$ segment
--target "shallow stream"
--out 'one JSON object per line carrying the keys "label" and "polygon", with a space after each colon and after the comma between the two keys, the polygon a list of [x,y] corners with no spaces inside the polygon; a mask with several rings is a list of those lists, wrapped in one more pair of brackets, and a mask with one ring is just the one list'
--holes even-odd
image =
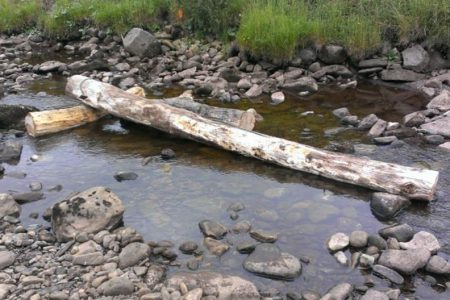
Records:
{"label": "shallow stream", "polygon": [[[350,233],[358,228],[374,234],[387,224],[374,217],[369,207],[370,191],[282,168],[207,146],[169,136],[157,131],[110,118],[67,132],[40,138],[23,137],[24,148],[21,161],[16,165],[6,165],[6,174],[0,181],[0,192],[27,192],[30,181],[41,181],[44,186],[46,199],[23,206],[22,219],[25,224],[47,224],[44,220],[27,218],[31,212],[43,213],[44,209],[74,192],[100,185],[107,186],[122,199],[126,207],[125,224],[134,227],[148,240],[172,240],[178,245],[187,240],[193,240],[201,244],[202,236],[197,223],[204,219],[216,220],[231,227],[236,221],[231,220],[226,210],[229,205],[241,201],[247,208],[238,214],[239,220],[249,220],[254,228],[279,232],[277,244],[281,249],[294,255],[310,257],[311,262],[303,265],[302,275],[292,282],[265,279],[246,272],[241,265],[246,256],[240,254],[233,248],[220,258],[207,256],[200,268],[239,275],[267,288],[274,287],[283,291],[311,289],[323,293],[338,282],[349,282],[356,285],[365,283],[364,271],[340,265],[326,249],[326,240],[336,232]],[[356,155],[364,155],[375,159],[407,165],[434,169],[441,172],[437,200],[429,205],[415,204],[399,215],[396,221],[408,223],[418,230],[424,229],[435,234],[440,240],[447,259],[450,252],[450,162],[449,153],[413,140],[403,147],[375,146],[365,137],[365,133],[345,128],[337,134],[324,134],[326,130],[342,127],[330,111],[344,106],[361,118],[372,112],[388,121],[401,121],[403,115],[422,108],[428,100],[413,92],[371,83],[361,83],[355,90],[341,90],[336,87],[322,87],[317,94],[304,98],[288,94],[285,102],[277,106],[269,105],[267,97],[227,107],[254,108],[265,118],[254,130],[322,148],[330,141],[348,141],[355,144]],[[30,104],[42,109],[73,105],[73,101],[64,97],[64,79],[56,78],[32,82],[22,94],[6,96],[0,103]],[[430,286],[421,274],[411,279],[403,287],[404,293],[417,296],[421,299],[450,299],[450,293],[438,286]],[[112,176],[119,171],[131,171],[139,174],[137,180],[118,182]],[[158,154],[167,147],[175,151],[178,158],[164,162]],[[377,288],[390,286],[388,282],[372,276]],[[167,96],[178,95],[182,90],[176,88],[162,92]],[[48,188],[59,184],[64,187],[61,192],[47,192]],[[185,263],[190,257],[180,254],[181,269],[186,269]],[[229,233],[228,239],[231,244],[237,242],[241,237]],[[13,172],[24,172],[28,175],[23,179],[17,179]],[[37,154],[42,158],[36,162],[29,161],[32,154]],[[142,166],[142,159],[152,156],[149,164]],[[222,105],[214,100],[206,100],[209,104]],[[445,278],[438,278],[439,284],[445,284]],[[46,92],[45,96],[35,96],[39,92]]]}

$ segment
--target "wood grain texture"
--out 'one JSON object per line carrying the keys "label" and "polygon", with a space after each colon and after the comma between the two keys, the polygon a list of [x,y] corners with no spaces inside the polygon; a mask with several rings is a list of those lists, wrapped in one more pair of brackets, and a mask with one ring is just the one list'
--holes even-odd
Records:
{"label": "wood grain texture", "polygon": [[75,74],[69,79],[66,88],[67,93],[82,100],[85,104],[97,109],[101,109],[115,116],[150,126],[165,132],[189,139],[212,145],[224,149],[293,169],[318,175],[338,181],[352,184],[383,192],[402,195],[411,199],[425,200],[430,201],[434,199],[439,173],[435,171],[409,167],[377,161],[362,157],[357,157],[345,154],[326,151],[287,140],[246,130],[202,117],[192,112],[171,106],[161,101],[152,101],[129,94],[113,86]]}

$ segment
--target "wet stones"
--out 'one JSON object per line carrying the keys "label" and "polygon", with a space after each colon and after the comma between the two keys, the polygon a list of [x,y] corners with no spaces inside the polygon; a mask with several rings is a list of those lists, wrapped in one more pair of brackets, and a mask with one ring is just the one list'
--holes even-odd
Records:
{"label": "wet stones", "polygon": [[411,275],[415,273],[419,269],[425,267],[431,255],[430,251],[426,249],[422,248],[410,250],[394,250],[390,249],[383,251],[378,261],[379,264],[384,266],[395,270],[403,274]]}
{"label": "wet stones", "polygon": [[143,243],[132,243],[124,247],[119,255],[119,267],[123,269],[126,268],[133,266],[137,264],[149,256],[151,251],[150,247],[147,244]]}
{"label": "wet stones", "polygon": [[114,174],[114,179],[119,182],[126,181],[136,180],[138,177],[138,175],[136,173],[132,172],[116,172],[118,173]]}
{"label": "wet stones", "polygon": [[245,259],[243,266],[248,271],[263,276],[287,280],[297,277],[301,271],[301,263],[297,258],[287,253],[281,252],[277,245],[264,243],[256,246],[255,250]]}
{"label": "wet stones", "polygon": [[426,249],[432,253],[436,253],[441,247],[439,242],[436,237],[432,234],[428,232],[423,231],[419,231],[421,232],[416,233],[413,237],[409,242],[402,242],[399,244],[402,249],[410,250],[419,249],[423,248]]}
{"label": "wet stones", "polygon": [[211,237],[215,239],[221,239],[227,234],[228,230],[226,227],[219,223],[209,220],[204,220],[199,223],[199,227],[205,237]]}
{"label": "wet stones", "polygon": [[327,243],[327,246],[330,251],[338,251],[344,249],[349,246],[350,240],[349,238],[346,234],[342,233],[337,233],[332,236],[331,237]]}
{"label": "wet stones", "polygon": [[22,145],[20,142],[9,140],[8,140],[4,142],[0,142],[0,163],[5,162],[16,161],[20,160],[21,155],[22,151]]}
{"label": "wet stones", "polygon": [[400,242],[406,242],[410,241],[413,237],[414,235],[414,231],[409,224],[396,224],[391,226],[383,228],[384,229],[379,230],[379,233],[384,239],[393,238]]}
{"label": "wet stones", "polygon": [[368,233],[364,231],[353,231],[350,236],[349,241],[350,246],[356,248],[362,248],[366,246],[367,246],[368,240]]}
{"label": "wet stones", "polygon": [[7,194],[0,194],[0,218],[7,216],[19,217],[21,211],[21,207],[17,203],[11,195]]}
{"label": "wet stones", "polygon": [[230,249],[230,246],[222,242],[212,238],[208,237],[207,236],[204,240],[204,246],[207,248],[210,253],[216,256],[221,256]]}
{"label": "wet stones", "polygon": [[250,232],[250,236],[254,239],[260,242],[265,243],[275,243],[278,238],[278,234],[275,232],[274,232],[259,230],[252,229]]}
{"label": "wet stones", "polygon": [[374,265],[372,269],[374,274],[383,278],[387,279],[393,283],[398,285],[402,285],[404,283],[404,279],[400,274],[393,270],[389,268],[382,265]]}
{"label": "wet stones", "polygon": [[393,217],[397,214],[403,209],[410,205],[410,201],[406,198],[401,196],[385,193],[381,193],[377,192],[372,195],[372,199],[370,203],[370,206],[374,214],[379,217],[384,219],[388,219]]}
{"label": "wet stones", "polygon": [[450,274],[450,264],[446,259],[436,255],[435,255],[431,257],[426,266],[426,271],[430,272],[435,274],[446,275]]}
{"label": "wet stones", "polygon": [[94,187],[76,195],[69,199],[55,204],[52,210],[52,228],[58,241],[67,241],[75,237],[78,232],[96,233],[104,229],[109,230],[113,229],[119,225],[122,220],[122,216],[124,212],[124,208],[120,199],[113,193],[109,190],[103,187]]}
{"label": "wet stones", "polygon": [[14,194],[12,195],[15,201],[20,204],[24,204],[40,200],[44,198],[44,193],[37,191],[35,192],[29,192]]}

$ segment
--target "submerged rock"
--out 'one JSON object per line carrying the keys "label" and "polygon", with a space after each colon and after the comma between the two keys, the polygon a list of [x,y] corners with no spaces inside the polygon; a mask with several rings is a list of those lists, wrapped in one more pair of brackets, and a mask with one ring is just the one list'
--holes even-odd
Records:
{"label": "submerged rock", "polygon": [[44,198],[44,193],[37,191],[35,192],[27,192],[23,193],[13,194],[13,197],[16,202],[20,204],[24,204],[40,200]]}
{"label": "submerged rock", "polygon": [[293,279],[299,275],[301,271],[301,264],[298,259],[290,254],[281,251],[276,245],[264,243],[257,245],[255,249],[246,259],[243,265],[246,270],[261,276],[270,277],[287,280]]}
{"label": "submerged rock", "polygon": [[199,223],[199,227],[205,237],[211,237],[215,239],[221,239],[227,234],[228,230],[226,227],[219,223],[214,221],[208,220],[204,220]]}
{"label": "submerged rock", "polygon": [[132,172],[117,172],[114,176],[115,179],[119,182],[132,180],[136,180],[138,177],[138,175],[136,173]]}
{"label": "submerged rock", "polygon": [[393,283],[400,285],[404,284],[404,278],[399,274],[395,271],[389,268],[382,265],[374,265],[373,268],[373,273],[387,279]]}
{"label": "submerged rock", "polygon": [[51,222],[52,222],[52,228],[58,241],[63,242],[68,241],[74,238],[78,232],[96,233],[102,230],[111,230],[118,226],[121,222],[124,211],[124,207],[120,199],[108,189],[101,187],[94,187],[77,194],[69,199],[57,203],[53,206]]}
{"label": "submerged rock", "polygon": [[370,206],[375,215],[381,218],[388,219],[393,217],[397,214],[403,209],[409,206],[411,202],[407,198],[397,195],[390,194],[386,193],[377,192],[372,195],[372,199],[370,203]]}
{"label": "submerged rock", "polygon": [[21,155],[23,146],[20,142],[8,140],[4,142],[0,142],[0,163],[5,162],[16,161],[20,160]]}

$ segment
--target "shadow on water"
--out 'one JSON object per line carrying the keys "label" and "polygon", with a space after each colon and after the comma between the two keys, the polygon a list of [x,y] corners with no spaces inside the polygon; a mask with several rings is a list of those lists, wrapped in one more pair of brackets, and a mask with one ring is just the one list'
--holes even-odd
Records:
{"label": "shadow on water", "polygon": [[[286,290],[308,288],[323,292],[336,283],[346,281],[356,284],[364,284],[363,272],[339,265],[326,249],[325,243],[329,236],[339,231],[349,233],[358,228],[374,233],[387,224],[373,217],[368,204],[371,193],[367,190],[279,167],[218,149],[173,137],[157,131],[110,118],[106,118],[98,122],[70,131],[36,139],[22,138],[24,145],[22,159],[16,166],[6,165],[6,175],[0,182],[0,191],[27,191],[29,182],[37,180],[42,182],[46,191],[44,200],[23,206],[22,220],[28,224],[46,222],[27,218],[31,212],[40,212],[73,192],[99,185],[108,186],[122,199],[126,207],[125,224],[134,227],[149,240],[172,240],[179,244],[187,239],[202,243],[202,236],[197,226],[198,222],[206,218],[220,221],[230,227],[236,223],[228,217],[227,207],[234,202],[242,202],[247,208],[239,214],[239,220],[249,220],[255,228],[279,232],[278,244],[283,251],[310,257],[311,263],[304,266],[301,277],[290,283],[257,277],[244,271],[241,264],[245,257],[233,249],[219,259],[206,255],[201,268],[227,272],[243,276],[261,285]],[[384,161],[431,168],[441,171],[438,200],[430,205],[414,204],[396,219],[407,222],[417,228],[434,232],[441,239],[447,254],[450,234],[449,204],[450,164],[445,153],[434,148],[413,143],[398,149],[371,145],[362,132],[349,129],[332,137],[325,135],[324,130],[341,126],[331,113],[332,109],[345,106],[361,118],[372,112],[390,121],[399,121],[404,114],[421,108],[427,100],[414,93],[376,85],[362,84],[355,90],[339,90],[335,87],[323,87],[319,93],[306,98],[289,95],[286,102],[277,106],[269,105],[267,97],[232,105],[243,109],[253,107],[265,118],[254,130],[320,147],[332,140],[351,141],[356,144],[357,154]],[[70,100],[60,97],[62,82],[33,82],[29,90],[33,92],[44,90],[50,96],[40,97],[25,95],[8,96],[0,102],[16,103],[29,102],[46,107],[59,107],[74,104]],[[419,274],[412,282],[416,290],[416,295],[424,299],[440,299],[442,290],[432,289]],[[139,177],[134,181],[116,182],[112,176],[119,171],[134,171]],[[159,154],[163,148],[172,148],[177,154],[176,159],[167,161],[161,159]],[[226,240],[233,245],[249,237],[230,233]],[[18,179],[7,174],[22,171],[27,173],[26,179]],[[48,192],[47,189],[60,183],[64,189],[60,192]],[[373,276],[376,287],[387,287],[388,283]],[[42,159],[33,163],[28,159],[36,152]],[[180,254],[183,271],[188,257]],[[176,95],[180,90],[163,91],[168,95]],[[148,165],[141,165],[144,157],[150,157]],[[204,99],[210,104],[224,105],[210,99]],[[309,128],[308,135],[302,134],[305,128]],[[314,114],[305,115],[308,110]]]}

